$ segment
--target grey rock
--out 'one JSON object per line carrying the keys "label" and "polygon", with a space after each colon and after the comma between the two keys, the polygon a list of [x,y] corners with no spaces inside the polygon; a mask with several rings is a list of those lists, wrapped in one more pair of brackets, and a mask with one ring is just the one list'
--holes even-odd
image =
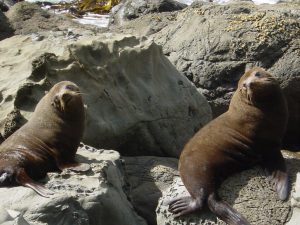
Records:
{"label": "grey rock", "polygon": [[[81,36],[76,39],[68,39],[63,35],[57,36],[44,33],[44,39],[37,41],[32,40],[31,36],[15,36],[0,42],[0,71],[1,76],[0,93],[0,131],[3,137],[7,137],[15,129],[14,124],[18,126],[18,121],[25,122],[30,116],[38,101],[51,86],[62,80],[70,80],[78,84],[82,91],[87,108],[87,118],[85,134],[83,141],[92,146],[118,150],[124,155],[139,155],[178,156],[184,144],[194,133],[211,119],[211,110],[206,100],[190,82],[187,78],[180,74],[163,54],[161,48],[152,41],[147,39],[141,39],[131,36],[106,34],[95,36]],[[19,110],[21,118],[10,117],[11,113]]]}
{"label": "grey rock", "polygon": [[9,10],[9,8],[13,6],[16,2],[17,1],[11,0],[0,0],[0,11],[5,12]]}
{"label": "grey rock", "polygon": [[278,3],[287,3],[300,4],[300,0],[279,0]]}
{"label": "grey rock", "polygon": [[0,220],[0,224],[16,224],[27,225],[31,224],[40,225],[46,224],[51,225],[63,225],[67,224],[94,225],[102,224],[111,225],[115,225],[119,224],[126,225],[146,225],[145,221],[135,213],[124,192],[125,185],[122,164],[119,153],[112,150],[98,150],[82,144],[78,151],[77,157],[79,162],[88,163],[92,166],[89,172],[75,173],[69,170],[65,170],[60,173],[49,173],[47,178],[44,181],[46,186],[56,193],[51,198],[45,198],[40,196],[30,189],[22,186],[5,188],[0,188],[1,205]]}
{"label": "grey rock", "polygon": [[123,24],[124,20],[129,20],[137,18],[140,16],[154,12],[168,12],[180,10],[184,9],[187,5],[174,0],[125,0],[118,5],[113,8],[112,10],[111,17],[111,23],[118,24]]}
{"label": "grey rock", "polygon": [[289,123],[287,130],[287,134],[284,140],[286,144],[285,145],[290,149],[299,150],[300,128],[300,92],[300,67],[299,69],[300,61],[300,37],[291,42],[288,49],[284,52],[280,59],[268,70],[277,77],[281,84],[282,88],[287,100],[289,112]]}
{"label": "grey rock", "polygon": [[125,23],[119,29],[126,33],[133,33],[150,36],[157,43],[163,46],[163,51],[178,70],[198,87],[210,103],[214,118],[227,110],[231,97],[239,79],[246,69],[255,66],[261,66],[274,73],[274,75],[280,77],[282,87],[284,88],[290,109],[290,118],[288,130],[285,141],[286,144],[299,146],[299,121],[299,110],[300,98],[298,81],[300,76],[299,69],[299,49],[300,27],[300,6],[296,4],[287,4],[283,3],[272,5],[265,4],[261,5],[255,5],[250,2],[234,2],[222,5],[205,2],[195,2],[189,7],[177,12],[166,12],[153,15],[147,15]]}
{"label": "grey rock", "polygon": [[71,19],[65,16],[57,14],[52,13],[49,11],[44,10],[37,4],[24,1],[14,4],[6,14],[12,27],[15,31],[15,34],[29,34],[41,32],[45,31],[46,32],[50,31],[65,32],[67,33],[69,29],[74,29],[75,33],[79,28],[81,36],[86,33],[95,32],[101,30],[101,29],[95,27],[89,26],[84,26],[71,20]]}
{"label": "grey rock", "polygon": [[299,224],[300,218],[300,173],[297,173],[297,175],[295,187],[292,193],[292,196],[291,201],[293,209],[292,210],[292,216],[290,220],[286,225],[295,225]]}
{"label": "grey rock", "polygon": [[129,192],[127,193],[130,199],[132,204],[139,215],[146,219],[148,225],[156,225],[156,215],[155,210],[157,206],[159,198],[162,196],[162,192],[168,188],[172,184],[174,175],[178,175],[177,166],[178,160],[174,158],[160,157],[144,156],[139,157],[124,157],[124,168],[126,176],[127,181],[130,186]]}
{"label": "grey rock", "polygon": [[[4,13],[0,10],[0,25],[1,23],[0,30],[0,41],[6,38],[11,37],[14,33],[14,32],[7,18]],[[1,7],[1,2],[0,4],[0,9]]]}
{"label": "grey rock", "polygon": [[[225,180],[218,191],[221,198],[227,202],[246,218],[252,224],[263,224],[282,225],[289,221],[291,216],[291,208],[290,201],[282,201],[277,198],[277,194],[273,191],[270,183],[268,182],[264,172],[260,167],[256,167],[234,175]],[[201,212],[194,213],[177,219],[174,219],[172,214],[168,210],[168,201],[175,197],[184,196],[188,196],[188,193],[180,178],[181,177],[174,177],[174,182],[167,190],[163,191],[163,197],[160,198],[156,211],[157,215],[157,225],[163,225],[167,224],[178,225],[188,224],[211,225],[225,225],[225,223],[219,219],[208,210],[204,208]],[[300,167],[300,159],[291,155],[285,153],[285,155],[291,182],[293,187],[295,186],[296,175]]]}

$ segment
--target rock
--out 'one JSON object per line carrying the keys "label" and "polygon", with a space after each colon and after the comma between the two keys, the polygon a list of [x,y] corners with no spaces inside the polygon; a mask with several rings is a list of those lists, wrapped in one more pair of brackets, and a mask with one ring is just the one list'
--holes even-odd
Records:
{"label": "rock", "polygon": [[15,34],[30,34],[45,31],[63,31],[67,32],[71,29],[81,29],[82,34],[93,31],[93,32],[102,30],[96,27],[88,26],[84,26],[71,20],[71,19],[67,17],[62,15],[54,14],[45,10],[41,9],[41,7],[36,4],[23,1],[13,5],[10,9],[6,14],[12,26],[15,30]]}
{"label": "rock", "polygon": [[299,126],[295,127],[299,122],[299,106],[300,98],[298,85],[292,85],[299,80],[299,55],[300,21],[300,6],[294,4],[256,5],[250,2],[233,2],[222,5],[198,1],[183,10],[175,12],[168,12],[145,15],[132,21],[128,21],[120,27],[112,28],[114,30],[121,30],[126,33],[132,33],[150,36],[157,43],[163,46],[164,53],[180,72],[193,82],[201,91],[210,103],[214,118],[227,110],[232,95],[237,86],[237,82],[246,69],[255,66],[261,66],[272,72],[277,76],[283,76],[281,85],[287,88],[285,92],[291,109],[289,126],[286,140],[286,144],[299,146]]}
{"label": "rock", "polygon": [[0,188],[1,205],[0,220],[0,224],[30,224],[41,225],[46,224],[50,225],[65,224],[71,224],[94,225],[100,224],[113,225],[119,224],[126,225],[146,225],[145,221],[135,213],[123,190],[125,187],[122,163],[118,152],[111,150],[98,150],[82,144],[77,153],[78,161],[91,164],[91,170],[87,172],[77,173],[67,170],[60,173],[49,173],[45,181],[47,187],[56,193],[51,198],[45,198],[38,195],[31,189],[22,186],[5,188]]}
{"label": "rock", "polygon": [[2,1],[0,1],[0,10],[1,12],[5,12],[8,11],[9,7]]}
{"label": "rock", "polygon": [[[218,191],[221,198],[226,201],[245,217],[246,217],[251,224],[264,224],[281,225],[286,223],[290,218],[290,201],[281,201],[277,198],[277,194],[272,189],[270,184],[267,180],[265,174],[260,167],[255,167],[255,168],[241,172],[230,177],[224,181]],[[180,177],[175,177],[173,183],[169,188],[169,189],[163,192],[163,196],[159,201],[156,211],[157,215],[157,225],[163,225],[167,224],[178,225],[188,224],[211,225],[225,225],[225,223],[219,219],[206,208],[201,211],[201,213],[196,213],[176,219],[174,219],[172,215],[168,210],[167,202],[174,197],[183,196],[187,196],[188,193],[181,181]],[[295,186],[296,173],[299,171],[300,165],[300,159],[285,153],[285,155],[291,182]]]}
{"label": "rock", "polygon": [[[300,121],[300,67],[299,69],[300,61],[300,37],[291,42],[290,46],[278,61],[270,68],[270,72],[276,76],[279,80],[282,88],[287,100],[289,113],[289,121],[286,135],[284,139],[284,142],[288,149],[299,150],[300,148],[299,143],[300,125],[299,127]],[[289,68],[287,71],[287,67]]]}
{"label": "rock", "polygon": [[[9,23],[7,18],[1,10],[0,11],[0,25],[1,23],[0,30],[0,41],[4,39],[12,36],[14,32]],[[0,9],[1,7],[1,2],[0,4]]]}
{"label": "rock", "polygon": [[128,0],[121,2],[119,5],[115,6],[112,10],[111,16],[112,18],[111,23],[118,24],[123,24],[124,21],[134,19],[139,17],[139,16],[154,12],[168,12],[180,10],[184,9],[187,5],[174,0]]}
{"label": "rock", "polygon": [[7,136],[3,126],[10,127],[13,123],[7,117],[15,110],[19,110],[22,117],[19,121],[25,121],[29,118],[37,103],[47,90],[57,82],[63,80],[70,80],[78,84],[84,95],[84,100],[87,105],[87,120],[85,134],[83,141],[92,146],[118,150],[124,155],[139,155],[178,156],[187,140],[201,127],[211,119],[211,113],[210,108],[206,100],[188,80],[178,72],[163,54],[161,48],[150,40],[145,40],[130,36],[106,34],[95,36],[79,36],[75,38],[69,38],[65,36],[55,36],[55,32],[44,34],[44,38],[36,40],[29,36],[15,36],[0,42],[0,72],[1,76],[0,93],[0,130],[3,137]]}
{"label": "rock", "polygon": [[300,0],[279,0],[278,3],[287,3],[300,4]]}
{"label": "rock", "polygon": [[138,214],[143,217],[147,221],[148,225],[156,225],[156,215],[155,211],[159,199],[162,195],[162,192],[168,188],[172,183],[174,175],[178,174],[177,168],[178,160],[174,158],[159,157],[145,156],[139,157],[124,157],[124,168],[127,180],[130,186],[130,190],[128,194],[132,204]]}
{"label": "rock", "polygon": [[14,5],[17,1],[11,0],[0,0],[0,11],[4,12],[8,11],[10,7]]}
{"label": "rock", "polygon": [[286,225],[298,225],[300,220],[300,173],[297,173],[296,184],[295,183],[295,188],[292,194],[292,201],[291,201],[293,209],[292,210],[292,216],[290,220]]}

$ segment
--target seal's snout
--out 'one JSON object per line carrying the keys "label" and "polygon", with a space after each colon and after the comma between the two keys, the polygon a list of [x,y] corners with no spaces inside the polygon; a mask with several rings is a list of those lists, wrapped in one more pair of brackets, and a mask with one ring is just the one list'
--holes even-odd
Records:
{"label": "seal's snout", "polygon": [[71,94],[67,93],[63,93],[61,96],[62,101],[66,104],[72,99],[72,98]]}
{"label": "seal's snout", "polygon": [[242,84],[242,89],[246,91],[247,90],[253,86],[253,79],[250,77],[246,79]]}
{"label": "seal's snout", "polygon": [[7,185],[12,184],[13,180],[14,172],[9,168],[7,168],[3,170],[0,173],[0,186],[5,185]]}

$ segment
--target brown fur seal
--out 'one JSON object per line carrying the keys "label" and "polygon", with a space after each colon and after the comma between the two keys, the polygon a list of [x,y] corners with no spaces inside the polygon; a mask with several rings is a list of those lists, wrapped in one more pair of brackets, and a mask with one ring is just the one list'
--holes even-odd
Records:
{"label": "brown fur seal", "polygon": [[76,163],[74,158],[84,131],[85,113],[82,97],[78,87],[74,83],[67,81],[62,81],[53,86],[50,90],[40,101],[37,105],[33,114],[28,122],[4,141],[0,146],[0,186],[20,184],[31,188],[44,197],[49,197],[53,192],[49,190],[42,185],[34,181],[45,177],[48,171],[58,171],[68,167],[78,171],[87,170],[89,165]]}
{"label": "brown fur seal", "polygon": [[196,133],[192,139],[186,144],[180,157],[179,168],[180,175],[184,184],[191,196],[181,198],[173,199],[169,202],[169,209],[176,217],[200,210],[206,203],[210,210],[227,223],[233,225],[249,225],[246,219],[226,203],[218,198],[216,190],[222,181],[230,175],[234,173],[251,167],[257,164],[265,168],[269,173],[275,188],[281,200],[285,200],[288,195],[288,178],[285,163],[282,155],[280,151],[281,143],[287,122],[287,106],[280,87],[277,81],[271,75],[261,68],[253,68],[245,73],[239,81],[237,90],[233,96],[228,111],[213,120]]}

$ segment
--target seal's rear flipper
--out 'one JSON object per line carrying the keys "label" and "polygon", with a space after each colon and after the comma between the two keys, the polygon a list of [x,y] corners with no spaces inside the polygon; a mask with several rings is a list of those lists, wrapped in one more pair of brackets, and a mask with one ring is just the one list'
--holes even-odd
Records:
{"label": "seal's rear flipper", "polygon": [[85,172],[89,170],[91,169],[89,168],[91,168],[89,164],[85,163],[71,162],[64,163],[66,162],[62,163],[61,162],[58,166],[60,170],[68,169],[76,172]]}
{"label": "seal's rear flipper", "polygon": [[32,180],[27,174],[23,168],[21,169],[20,169],[16,175],[16,181],[20,184],[24,186],[28,187],[34,190],[35,191],[40,195],[47,198],[52,197],[50,196],[54,194],[54,192],[48,189],[42,185]]}
{"label": "seal's rear flipper", "polygon": [[175,214],[174,217],[176,218],[180,216],[184,215],[200,210],[202,207],[203,202],[200,200],[193,199],[192,197],[188,196],[184,197],[181,197],[175,198],[169,201],[163,203],[163,205],[169,205],[169,209],[168,209],[171,213]]}
{"label": "seal's rear flipper", "polygon": [[279,197],[279,199],[283,200],[287,199],[289,190],[289,185],[288,176],[284,159],[280,151],[276,151],[272,152],[272,155],[270,154],[263,159],[262,167],[264,167],[267,171],[269,176],[268,178],[271,182],[273,186],[273,188],[277,193]]}
{"label": "seal's rear flipper", "polygon": [[275,171],[274,170],[272,174],[270,177],[272,185],[273,183],[273,188],[277,193],[280,200],[285,200],[288,196],[288,189],[289,191],[288,184],[288,177],[287,173],[279,170]]}
{"label": "seal's rear flipper", "polygon": [[245,218],[229,205],[225,202],[220,200],[217,200],[217,197],[215,193],[213,193],[209,195],[208,200],[208,206],[211,211],[218,217],[224,221],[228,224],[233,225],[250,225],[250,224]]}

